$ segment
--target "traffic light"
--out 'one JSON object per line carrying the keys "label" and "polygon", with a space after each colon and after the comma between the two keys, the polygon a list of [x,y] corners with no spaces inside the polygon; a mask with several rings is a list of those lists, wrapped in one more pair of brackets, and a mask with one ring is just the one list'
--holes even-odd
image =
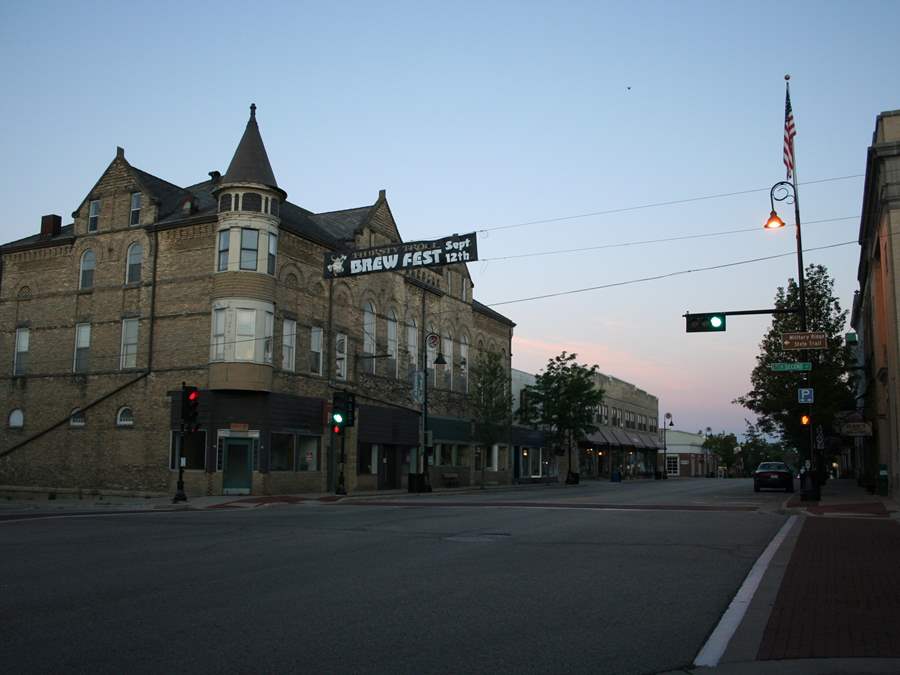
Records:
{"label": "traffic light", "polygon": [[692,314],[688,313],[684,315],[686,319],[686,332],[722,332],[726,330],[726,314],[723,312]]}
{"label": "traffic light", "polygon": [[181,420],[186,429],[193,432],[197,430],[199,413],[200,393],[198,387],[187,385],[183,383],[182,388],[182,399]]}
{"label": "traffic light", "polygon": [[330,418],[330,423],[332,428],[332,432],[336,435],[341,434],[346,424],[347,419],[346,408],[346,392],[334,392],[333,396],[332,407]]}
{"label": "traffic light", "polygon": [[801,415],[800,420],[802,426],[809,426],[811,422],[811,418],[808,414],[805,414]]}

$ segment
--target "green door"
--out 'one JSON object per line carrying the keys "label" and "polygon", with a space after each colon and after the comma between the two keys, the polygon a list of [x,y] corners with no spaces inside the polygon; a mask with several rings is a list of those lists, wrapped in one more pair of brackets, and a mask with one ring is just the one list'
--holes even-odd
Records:
{"label": "green door", "polygon": [[250,494],[252,480],[251,457],[251,439],[235,439],[229,438],[225,440],[223,479],[223,493],[228,494]]}

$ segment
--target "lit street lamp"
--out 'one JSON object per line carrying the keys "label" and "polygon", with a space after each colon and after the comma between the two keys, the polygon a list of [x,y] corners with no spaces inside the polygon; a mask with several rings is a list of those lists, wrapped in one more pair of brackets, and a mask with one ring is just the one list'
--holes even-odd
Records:
{"label": "lit street lamp", "polygon": [[[799,300],[799,307],[794,309],[800,316],[802,333],[808,331],[804,269],[802,253],[802,245],[801,224],[798,194],[796,184],[796,168],[793,169],[793,182],[787,181],[780,181],[773,185],[770,191],[770,201],[771,211],[769,217],[764,225],[765,230],[779,229],[785,227],[785,223],[778,215],[775,208],[775,201],[793,204],[795,218]],[[810,462],[810,469],[803,474],[804,478],[801,487],[801,500],[806,501],[818,501],[820,497],[819,485],[815,470],[816,466],[813,449],[811,429],[807,457]]]}

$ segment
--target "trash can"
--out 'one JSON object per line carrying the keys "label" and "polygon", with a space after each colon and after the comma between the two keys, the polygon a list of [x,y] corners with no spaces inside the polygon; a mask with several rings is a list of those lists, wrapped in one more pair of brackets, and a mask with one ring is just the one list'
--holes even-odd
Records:
{"label": "trash can", "polygon": [[879,464],[879,471],[877,479],[877,492],[879,496],[888,496],[888,473],[886,464]]}
{"label": "trash can", "polygon": [[613,470],[611,473],[611,482],[621,482],[621,472],[617,470]]}

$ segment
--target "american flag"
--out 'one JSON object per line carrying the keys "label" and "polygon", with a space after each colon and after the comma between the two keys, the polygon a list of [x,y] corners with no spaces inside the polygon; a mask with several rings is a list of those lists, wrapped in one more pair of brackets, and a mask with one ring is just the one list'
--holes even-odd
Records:
{"label": "american flag", "polygon": [[786,91],[785,116],[784,139],[783,159],[787,172],[787,178],[790,179],[794,169],[794,148],[793,139],[796,134],[789,91],[789,87]]}

